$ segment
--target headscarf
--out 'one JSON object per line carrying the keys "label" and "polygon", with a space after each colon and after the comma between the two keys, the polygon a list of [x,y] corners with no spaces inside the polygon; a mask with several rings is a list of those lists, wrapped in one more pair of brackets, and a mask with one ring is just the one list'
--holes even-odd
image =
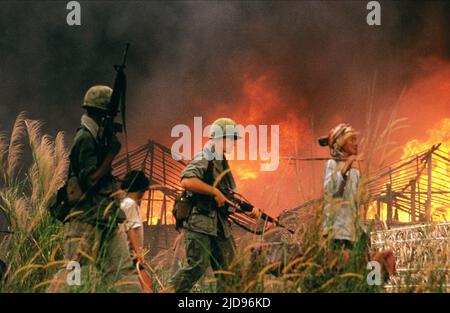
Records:
{"label": "headscarf", "polygon": [[343,151],[342,149],[347,139],[354,135],[359,133],[350,125],[346,123],[342,123],[331,129],[328,136],[319,138],[319,144],[322,146],[330,146],[330,153],[333,158],[343,158]]}

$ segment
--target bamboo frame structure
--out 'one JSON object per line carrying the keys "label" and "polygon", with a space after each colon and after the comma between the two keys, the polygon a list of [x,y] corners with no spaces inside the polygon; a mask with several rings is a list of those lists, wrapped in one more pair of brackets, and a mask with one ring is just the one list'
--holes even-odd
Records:
{"label": "bamboo frame structure", "polygon": [[[430,148],[417,154],[385,166],[372,173],[369,178],[362,182],[368,196],[361,200],[361,207],[365,207],[364,218],[367,214],[367,209],[371,204],[376,212],[376,220],[386,222],[387,226],[399,224],[399,213],[407,214],[408,218],[407,224],[424,223],[431,222],[439,214],[443,214],[450,209],[450,158],[447,153],[439,149],[439,145],[435,145]],[[288,211],[310,210],[315,201],[310,201]]]}
{"label": "bamboo frame structure", "polygon": [[167,219],[168,214],[168,210],[178,194],[182,189],[179,182],[179,175],[186,165],[183,161],[174,159],[170,149],[155,141],[150,140],[145,144],[128,153],[129,167],[127,164],[127,155],[120,155],[113,164],[113,174],[120,179],[124,177],[128,170],[142,170],[150,180],[150,184],[147,191],[144,195],[143,202],[146,206],[145,219],[147,223],[143,225],[151,231],[146,231],[147,243],[151,248],[152,256],[162,249],[164,250],[171,246],[171,234],[168,233],[168,225],[173,223]]}
{"label": "bamboo frame structure", "polygon": [[433,221],[433,214],[439,214],[436,212],[432,212],[432,208],[442,208],[444,211],[450,208],[450,172],[447,171],[450,166],[450,160],[444,151],[439,149],[439,145],[435,145],[428,149],[410,157],[399,161],[380,169],[369,178],[366,182],[367,189],[370,196],[369,201],[376,203],[378,219],[382,219],[380,209],[383,204],[387,206],[387,215],[385,219],[388,225],[394,223],[398,222],[398,213],[403,212],[409,215],[409,223],[424,222],[429,222]]}

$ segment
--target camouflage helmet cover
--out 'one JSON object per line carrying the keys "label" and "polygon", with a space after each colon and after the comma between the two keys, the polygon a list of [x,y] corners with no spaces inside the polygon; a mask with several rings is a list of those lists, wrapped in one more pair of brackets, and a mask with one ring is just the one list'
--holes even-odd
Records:
{"label": "camouflage helmet cover", "polygon": [[85,108],[90,107],[95,108],[106,111],[111,98],[112,93],[112,89],[110,87],[102,85],[96,85],[89,88],[84,97],[84,101],[82,107]]}
{"label": "camouflage helmet cover", "polygon": [[220,118],[216,120],[215,120],[211,126],[209,138],[211,139],[224,138],[240,139],[241,137],[239,134],[237,126],[235,121],[229,118]]}

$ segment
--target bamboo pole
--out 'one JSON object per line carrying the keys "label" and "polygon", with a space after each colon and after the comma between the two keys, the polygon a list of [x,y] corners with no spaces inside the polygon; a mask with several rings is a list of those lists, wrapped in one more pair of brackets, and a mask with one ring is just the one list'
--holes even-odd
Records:
{"label": "bamboo pole", "polygon": [[432,153],[429,153],[428,158],[427,156],[428,169],[427,167],[428,172],[427,183],[427,200],[426,205],[425,220],[428,222],[432,221],[431,220],[431,209],[432,193],[431,195],[432,187]]}
{"label": "bamboo pole", "polygon": [[411,201],[411,222],[414,223],[416,222],[416,206],[415,202],[416,190],[416,182],[417,181],[413,180],[411,182],[411,197],[410,195]]}

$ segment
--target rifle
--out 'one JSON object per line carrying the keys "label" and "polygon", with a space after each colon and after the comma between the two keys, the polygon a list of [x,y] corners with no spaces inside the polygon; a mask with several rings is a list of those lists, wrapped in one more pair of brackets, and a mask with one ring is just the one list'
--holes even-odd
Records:
{"label": "rifle", "polygon": [[[291,156],[287,156],[285,157],[281,157],[281,159],[291,161],[327,161],[331,159],[333,159],[337,161],[345,161],[348,159],[342,158],[323,157],[299,157]],[[356,161],[364,161],[363,159],[359,159]]]}
{"label": "rifle", "polygon": [[[121,65],[113,65],[116,72],[116,76],[114,82],[113,90],[110,101],[107,107],[107,113],[100,123],[99,138],[99,143],[105,147],[110,146],[112,136],[118,133],[124,132],[125,136],[126,150],[128,151],[127,143],[126,122],[125,98],[126,96],[126,76],[124,71],[126,66],[126,62],[128,51],[130,44],[126,43]],[[114,121],[116,116],[120,110],[122,117],[122,124],[118,123]]]}
{"label": "rifle", "polygon": [[[234,223],[248,231],[251,231],[244,225],[242,225],[240,221],[233,215],[237,212],[238,213],[245,213],[252,212],[255,207],[242,195],[230,189],[220,188],[219,189],[222,193],[229,201],[233,203],[232,209],[227,212],[229,217]],[[296,233],[284,225],[277,219],[260,210],[260,218],[267,222],[271,223],[277,226],[285,229],[292,234]],[[260,233],[254,231],[258,234]]]}

